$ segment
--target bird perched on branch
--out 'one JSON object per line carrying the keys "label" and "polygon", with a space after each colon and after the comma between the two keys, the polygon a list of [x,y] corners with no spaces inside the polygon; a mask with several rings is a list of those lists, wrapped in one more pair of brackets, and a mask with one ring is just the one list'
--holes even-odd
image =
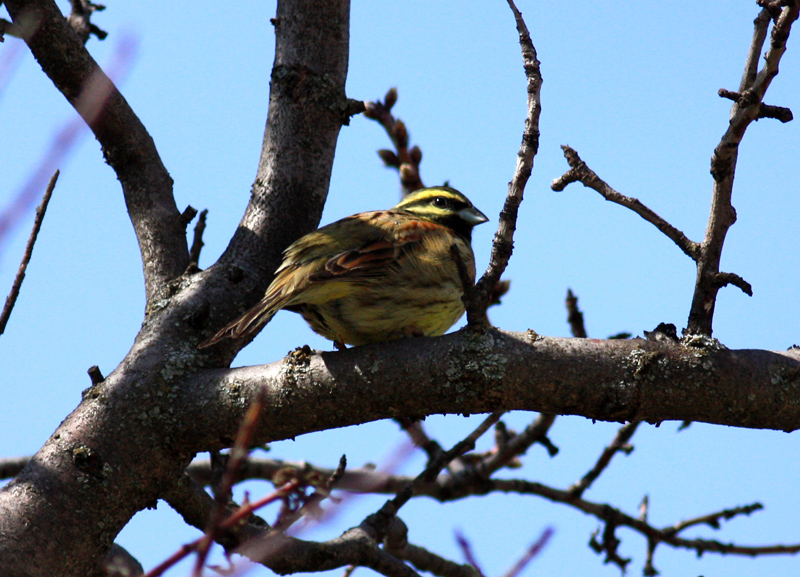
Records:
{"label": "bird perched on branch", "polygon": [[301,314],[315,332],[333,341],[338,348],[344,348],[344,344],[359,345],[412,336],[437,336],[446,332],[463,314],[463,283],[451,250],[453,245],[472,283],[475,276],[474,256],[471,246],[471,234],[473,227],[489,220],[464,195],[452,188],[443,186],[416,190],[391,209],[359,213],[332,223],[302,237],[286,249],[283,261],[261,301],[243,315],[200,344],[201,349],[227,338],[244,338],[255,335],[281,308]]}

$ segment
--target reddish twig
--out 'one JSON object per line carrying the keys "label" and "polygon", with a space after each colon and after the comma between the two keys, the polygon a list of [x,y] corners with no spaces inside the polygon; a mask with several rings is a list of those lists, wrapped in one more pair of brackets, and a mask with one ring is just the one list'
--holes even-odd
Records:
{"label": "reddish twig", "polygon": [[455,530],[455,538],[458,545],[462,552],[465,561],[474,568],[480,577],[484,577],[485,576],[473,552],[471,544],[467,538],[459,530]]}
{"label": "reddish twig", "polygon": [[205,535],[199,541],[197,549],[198,554],[194,569],[193,575],[200,576],[211,545],[223,530],[223,522],[227,514],[227,507],[232,492],[232,488],[249,453],[250,443],[266,400],[266,394],[263,387],[255,397],[239,427],[236,440],[229,454],[229,459],[219,487],[215,493],[216,508]]}
{"label": "reddish twig", "polygon": [[553,535],[555,531],[553,527],[546,527],[538,539],[528,548],[526,552],[514,566],[509,571],[505,573],[503,577],[517,577],[530,561],[534,559],[545,547]]}
{"label": "reddish twig", "polygon": [[[281,499],[299,486],[299,481],[295,479],[287,483],[272,493],[253,503],[245,503],[235,512],[220,520],[217,524],[213,533],[215,538],[226,531],[240,524],[258,509]],[[168,569],[192,553],[197,551],[199,559],[202,555],[204,563],[209,547],[207,542],[210,532],[192,542],[184,545],[167,559],[147,573],[143,577],[157,577],[161,575]],[[202,574],[202,564],[199,568],[195,567],[194,574],[198,575]],[[205,550],[205,556],[201,553]]]}

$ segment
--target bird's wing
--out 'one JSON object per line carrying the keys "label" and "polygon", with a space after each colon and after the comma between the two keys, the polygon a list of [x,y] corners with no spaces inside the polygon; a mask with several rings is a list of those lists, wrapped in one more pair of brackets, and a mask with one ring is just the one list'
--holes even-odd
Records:
{"label": "bird's wing", "polygon": [[325,262],[324,267],[308,275],[308,279],[311,284],[334,280],[347,281],[354,281],[382,276],[409,250],[425,236],[446,231],[445,227],[431,222],[417,219],[389,211],[381,211],[364,224],[375,225],[376,232],[375,237],[354,248],[340,252]]}
{"label": "bird's wing", "polygon": [[261,301],[239,318],[227,325],[211,338],[199,346],[207,347],[227,337],[239,338],[253,334],[259,330],[282,308],[302,303],[320,303],[347,296],[349,283],[382,276],[405,252],[427,235],[443,233],[448,229],[435,223],[418,219],[406,213],[386,210],[356,214],[321,228],[301,238],[284,251],[284,260]]}

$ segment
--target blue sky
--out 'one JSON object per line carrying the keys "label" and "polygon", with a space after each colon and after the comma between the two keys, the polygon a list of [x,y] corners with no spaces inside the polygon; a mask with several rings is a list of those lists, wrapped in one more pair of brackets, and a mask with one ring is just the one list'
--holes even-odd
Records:
{"label": "blue sky", "polygon": [[[729,103],[716,96],[719,88],[737,89],[758,9],[754,2],[551,3],[519,0],[543,68],[541,144],[520,214],[513,258],[505,276],[512,280],[512,291],[490,317],[499,328],[568,336],[563,300],[568,287],[578,294],[590,336],[600,338],[625,330],[638,335],[664,321],[685,327],[696,273],[692,262],[650,224],[577,184],[555,194],[548,185],[567,169],[559,145],[570,144],[613,188],[641,200],[694,240],[702,240],[710,202],[709,156],[727,126]],[[92,38],[88,49],[105,66],[124,37],[136,45],[122,91],[151,134],[174,181],[178,206],[210,209],[200,267],[209,266],[224,249],[243,212],[256,171],[264,125],[274,47],[274,2],[180,4],[147,2],[111,4],[93,20],[111,34],[104,43]],[[127,353],[141,322],[144,298],[139,254],[117,182],[93,138],[86,131],[62,169],[16,309],[0,342],[0,391],[7,411],[0,425],[0,457],[33,454],[80,400],[80,392],[90,384],[85,369],[96,364],[107,375]],[[400,95],[395,110],[423,151],[422,178],[428,186],[449,180],[493,220],[474,231],[478,270],[484,270],[497,218],[514,167],[525,114],[525,82],[513,18],[504,2],[357,1],[353,1],[348,97],[374,100],[396,85]],[[798,436],[696,424],[678,435],[676,422],[643,426],[634,438],[635,453],[619,459],[584,497],[635,512],[644,494],[649,494],[652,522],[662,525],[725,508],[761,500],[767,510],[727,523],[720,532],[702,528],[688,534],[747,544],[800,543],[796,493]],[[720,291],[714,333],[727,347],[783,350],[800,340],[798,221],[800,210],[797,124],[763,120],[750,127],[741,149],[734,190],[738,220],[729,233],[722,264],[754,285],[752,299],[733,287]],[[527,575],[618,575],[585,545],[598,523],[581,514],[536,498],[497,495],[443,506],[423,499],[403,509],[412,541],[459,560],[453,529],[468,535],[488,576],[501,574],[547,525],[557,530],[549,545],[527,570]],[[0,122],[5,134],[0,155],[0,210],[20,190],[58,132],[75,114],[25,50],[0,100]],[[358,211],[393,206],[400,192],[396,174],[383,167],[374,151],[390,146],[379,125],[359,116],[341,131],[324,224]],[[562,453],[551,460],[540,447],[530,450],[524,470],[507,473],[564,488],[582,476],[618,427],[567,416],[558,420],[551,434]],[[333,466],[343,452],[352,466],[383,461],[404,438],[393,423],[381,422],[273,444],[270,456]],[[195,535],[163,502],[156,510],[139,514],[118,538],[149,569]],[[702,557],[661,547],[654,561],[664,575],[739,575],[796,573],[797,558]],[[272,362],[301,344],[331,350],[296,315],[282,312],[236,360],[237,365]],[[794,33],[767,102],[799,109],[800,67]],[[32,210],[0,250],[0,293],[10,288],[33,219]],[[479,421],[453,416],[428,418],[426,428],[446,446],[456,442]],[[335,523],[312,534],[325,539],[356,523],[385,500],[381,497],[356,499]],[[622,555],[633,557],[630,572],[638,574],[644,561],[645,541],[622,529]],[[520,429],[535,415],[514,412],[506,421]],[[404,466],[407,473],[418,471],[423,459],[415,456]],[[18,41],[9,38],[0,48],[1,60]],[[266,483],[252,483],[252,495],[270,490]]]}

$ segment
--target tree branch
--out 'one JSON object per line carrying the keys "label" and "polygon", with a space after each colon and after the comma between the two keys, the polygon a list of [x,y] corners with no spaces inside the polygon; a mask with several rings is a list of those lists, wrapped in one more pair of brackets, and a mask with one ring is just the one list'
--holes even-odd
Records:
{"label": "tree branch", "polygon": [[198,266],[201,251],[204,244],[202,237],[206,227],[206,219],[208,212],[207,208],[200,212],[198,221],[195,226],[193,240],[190,251],[190,262]]}
{"label": "tree branch", "polygon": [[[764,66],[756,75],[752,74],[757,66],[757,55],[761,50],[770,20],[767,16],[770,8],[765,8],[754,22],[755,30],[739,91],[740,96],[732,106],[728,128],[715,149],[711,161],[711,172],[714,182],[711,208],[705,236],[697,263],[697,274],[686,334],[712,335],[712,326],[717,294],[721,286],[719,279],[721,254],[728,229],[736,221],[736,213],[732,203],[732,191],[739,146],[749,125],[760,117],[763,98],[772,80],[778,73],[779,62],[785,50],[791,27],[800,12],[800,4],[791,2],[781,9],[772,29],[769,49],[764,57]],[[742,284],[735,284],[746,291]]]}
{"label": "tree branch", "polygon": [[471,327],[481,328],[489,325],[486,311],[490,303],[491,297],[509,261],[513,248],[513,239],[519,206],[522,201],[524,189],[533,167],[533,162],[539,146],[539,119],[541,112],[540,94],[542,82],[540,67],[535,48],[521,14],[514,4],[513,0],[507,0],[515,17],[522,54],[524,68],[527,80],[527,114],[516,167],[500,217],[497,232],[494,239],[488,267],[476,284],[474,296],[465,303],[468,322]]}
{"label": "tree branch", "polygon": [[633,449],[628,443],[635,433],[640,421],[634,421],[621,426],[611,444],[605,448],[593,468],[584,475],[581,480],[569,487],[567,491],[579,499],[583,494],[591,485],[603,472],[607,468],[615,454],[620,451],[629,454]]}
{"label": "tree branch", "polygon": [[180,216],[172,194],[172,180],[163,165],[151,137],[121,94],[87,51],[81,40],[52,0],[7,0],[5,4],[15,23],[30,21],[37,23],[33,31],[25,36],[26,43],[46,74],[88,124],[101,145],[105,159],[114,170],[122,186],[127,208],[138,239],[144,270],[147,299],[150,303],[160,292],[168,281],[180,275],[189,263],[188,248]]}
{"label": "tree branch", "polygon": [[[173,203],[171,184],[152,143],[125,102],[100,71],[97,77],[111,94],[97,117],[88,119],[111,165],[117,170],[143,251],[148,289],[148,307],[142,326],[128,355],[106,378],[86,391],[80,404],[15,479],[0,490],[0,516],[5,524],[0,549],[5,571],[25,573],[32,564],[48,575],[85,576],[105,554],[115,536],[136,512],[153,503],[163,491],[177,481],[193,455],[173,433],[171,397],[195,369],[229,363],[240,344],[214,352],[196,350],[197,342],[261,296],[280,259],[280,253],[294,238],[316,226],[327,191],[338,130],[355,108],[344,96],[348,49],[349,2],[323,0],[281,1],[278,8],[276,60],[271,83],[270,109],[260,170],[248,210],[225,256],[212,270],[181,276],[190,262],[183,219]],[[15,0],[6,3],[15,20],[25,9],[38,11],[40,30],[27,40],[42,66],[71,102],[78,102],[85,81],[99,70],[55,6],[47,0]],[[48,535],[50,545],[43,546],[40,535]],[[217,440],[228,446],[234,436]]]}
{"label": "tree branch", "polygon": [[57,169],[50,180],[40,204],[37,208],[33,227],[30,235],[17,273],[10,292],[0,315],[0,336],[4,333],[8,321],[19,294],[24,279],[28,264],[32,256],[32,251],[40,230],[46,210],[60,172]]}
{"label": "tree branch", "polygon": [[[364,110],[364,104],[347,99],[344,91],[349,51],[349,1],[296,0],[279,2],[275,20],[276,50],[270,86],[269,119],[265,130],[258,170],[251,192],[251,198],[238,228],[226,250],[217,263],[199,276],[215,305],[209,318],[208,331],[199,336],[198,343],[254,304],[262,297],[282,259],[283,250],[301,236],[317,228],[327,196],[338,134],[342,126],[348,123],[350,116]],[[228,339],[206,352],[216,356],[216,364],[229,364],[237,352],[250,341]],[[316,39],[308,43],[309,34]]]}
{"label": "tree branch", "polygon": [[683,252],[696,261],[699,255],[700,245],[688,239],[683,233],[635,198],[625,196],[614,189],[599,177],[592,169],[588,167],[575,150],[568,146],[561,145],[565,157],[571,169],[551,183],[551,188],[555,191],[563,191],[569,183],[580,182],[586,187],[596,191],[607,200],[628,208],[652,224],[675,243]]}
{"label": "tree branch", "polygon": [[395,168],[399,173],[403,197],[412,192],[424,187],[420,175],[419,168],[422,158],[422,151],[418,146],[408,147],[409,141],[409,135],[405,123],[392,115],[391,111],[398,98],[397,88],[391,88],[386,94],[383,101],[365,102],[365,116],[379,123],[384,129],[395,147],[395,151],[383,149],[377,152],[387,167]]}
{"label": "tree branch", "polygon": [[[405,415],[421,416],[438,413],[478,413],[499,410],[526,410],[562,414],[579,414],[596,420],[660,422],[664,420],[688,420],[736,426],[792,431],[800,427],[800,408],[789,400],[800,394],[800,355],[795,351],[776,352],[726,349],[711,341],[689,340],[684,343],[636,340],[608,340],[548,338],[492,330],[480,336],[467,330],[437,338],[410,339],[389,344],[362,346],[342,352],[309,355],[301,367],[281,361],[268,365],[198,372],[177,391],[170,406],[179,420],[169,425],[195,452],[220,447],[220,439],[232,438],[243,415],[243,406],[263,385],[269,398],[254,442],[265,443],[310,432]],[[316,408],[312,415],[305,409],[311,405]]]}

